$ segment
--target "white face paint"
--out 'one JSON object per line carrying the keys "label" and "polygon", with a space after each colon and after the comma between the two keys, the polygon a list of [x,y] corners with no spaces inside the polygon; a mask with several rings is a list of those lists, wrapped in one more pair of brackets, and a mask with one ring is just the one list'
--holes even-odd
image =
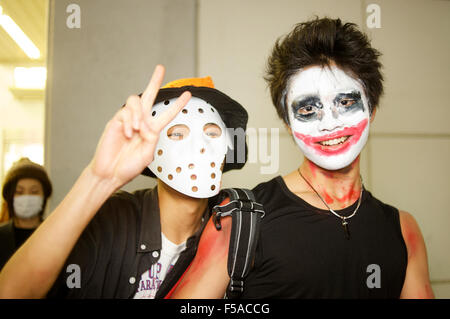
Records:
{"label": "white face paint", "polygon": [[[222,172],[221,167],[226,155],[228,147],[232,148],[231,140],[227,134],[226,127],[217,110],[207,102],[197,97],[192,97],[184,108],[161,132],[155,152],[153,161],[148,167],[159,179],[174,189],[186,195],[197,198],[207,198],[216,195],[220,190]],[[171,99],[154,105],[152,109],[152,116],[157,116],[168,108],[176,99]]]}
{"label": "white face paint", "polygon": [[286,104],[291,128],[295,141],[306,157],[320,167],[330,170],[338,170],[351,164],[361,152],[368,138],[370,122],[370,113],[368,103],[362,85],[337,67],[324,68],[315,66],[299,72],[291,78],[288,84],[288,91],[286,97]]}

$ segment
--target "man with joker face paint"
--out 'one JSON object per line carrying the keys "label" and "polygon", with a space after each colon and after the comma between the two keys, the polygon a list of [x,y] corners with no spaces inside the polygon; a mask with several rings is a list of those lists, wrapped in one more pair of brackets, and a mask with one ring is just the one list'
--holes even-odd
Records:
{"label": "man with joker face paint", "polygon": [[[222,172],[243,167],[245,162],[225,161],[226,152],[231,151],[236,155],[238,139],[230,138],[229,129],[245,132],[248,116],[244,108],[237,102],[215,88],[210,77],[183,79],[171,82],[160,89],[165,69],[158,65],[148,86],[141,96],[131,95],[124,106],[107,124],[92,160],[82,173],[69,193],[33,235],[7,263],[0,273],[0,297],[13,298],[63,297],[70,298],[131,298],[148,299],[164,297],[186,269],[195,254],[205,226],[210,221],[211,207],[218,204],[216,195],[220,192]],[[156,188],[129,193],[115,191],[141,173],[158,179]],[[215,266],[226,270],[226,262]],[[74,271],[79,271],[78,282],[75,276]],[[210,245],[218,244],[212,239]]]}
{"label": "man with joker face paint", "polygon": [[[304,157],[298,168],[286,176],[279,176],[253,189],[257,201],[264,205],[266,215],[262,221],[260,237],[252,270],[243,282],[242,298],[432,298],[433,294],[429,279],[425,244],[417,224],[412,215],[377,200],[364,186],[360,173],[360,154],[368,139],[370,126],[374,119],[379,100],[383,90],[379,52],[372,48],[366,36],[353,24],[325,18],[298,24],[291,32],[277,41],[268,62],[266,79],[269,85],[274,106]],[[189,281],[176,290],[172,297],[206,297],[223,295],[223,291],[205,291],[198,282],[193,283]],[[218,271],[210,277],[220,278],[225,277]],[[185,276],[196,272],[191,267]]]}
{"label": "man with joker face paint", "polygon": [[320,167],[332,171],[344,168],[351,164],[359,155],[368,138],[370,121],[370,110],[361,84],[336,66],[325,67],[314,66],[303,69],[291,77],[285,103],[288,105],[289,129],[300,149],[308,160]]}

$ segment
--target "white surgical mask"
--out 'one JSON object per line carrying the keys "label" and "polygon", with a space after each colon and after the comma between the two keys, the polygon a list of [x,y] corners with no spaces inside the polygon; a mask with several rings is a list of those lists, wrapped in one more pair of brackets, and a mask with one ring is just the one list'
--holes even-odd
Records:
{"label": "white surgical mask", "polygon": [[[212,105],[197,97],[192,97],[182,111],[161,131],[154,155],[154,160],[148,167],[159,179],[174,189],[186,195],[197,198],[208,198],[217,194],[220,190],[222,173],[221,169],[228,147],[231,147],[231,140],[227,133],[226,127],[218,112]],[[176,99],[171,99],[166,101],[155,104],[152,109],[152,116],[156,117],[172,105]]]}
{"label": "white surgical mask", "polygon": [[15,215],[20,218],[26,219],[34,217],[40,213],[43,207],[43,200],[44,202],[43,196],[37,195],[21,195],[13,197],[13,204]]}
{"label": "white surgical mask", "polygon": [[299,72],[290,79],[286,97],[286,101],[291,130],[295,140],[305,157],[320,167],[330,170],[338,170],[350,165],[359,155],[368,139],[370,122],[370,113],[368,103],[362,85],[337,67],[325,68],[315,66]]}

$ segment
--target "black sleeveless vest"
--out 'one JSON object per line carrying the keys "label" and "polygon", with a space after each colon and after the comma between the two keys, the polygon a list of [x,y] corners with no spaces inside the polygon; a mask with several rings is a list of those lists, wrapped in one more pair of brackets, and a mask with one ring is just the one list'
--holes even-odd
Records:
{"label": "black sleeveless vest", "polygon": [[[263,203],[266,214],[262,221],[260,237],[256,254],[254,268],[245,280],[243,298],[399,298],[405,277],[407,262],[407,250],[401,232],[398,210],[377,200],[367,190],[363,191],[361,205],[356,215],[347,220],[351,239],[346,238],[341,219],[335,216],[328,211],[315,208],[291,192],[287,187],[282,177],[278,176],[270,181],[260,184],[254,190],[257,202]],[[336,211],[339,215],[349,216],[357,206],[355,202],[352,206]]]}

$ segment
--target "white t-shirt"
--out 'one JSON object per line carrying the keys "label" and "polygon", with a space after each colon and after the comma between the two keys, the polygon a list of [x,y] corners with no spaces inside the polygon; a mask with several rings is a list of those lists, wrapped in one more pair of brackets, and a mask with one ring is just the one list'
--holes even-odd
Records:
{"label": "white t-shirt", "polygon": [[154,299],[154,298],[166,275],[172,268],[175,264],[180,254],[186,247],[186,242],[177,245],[167,239],[163,233],[161,233],[162,241],[162,246],[159,260],[151,266],[151,268],[142,274],[136,294],[134,295],[134,299]]}

